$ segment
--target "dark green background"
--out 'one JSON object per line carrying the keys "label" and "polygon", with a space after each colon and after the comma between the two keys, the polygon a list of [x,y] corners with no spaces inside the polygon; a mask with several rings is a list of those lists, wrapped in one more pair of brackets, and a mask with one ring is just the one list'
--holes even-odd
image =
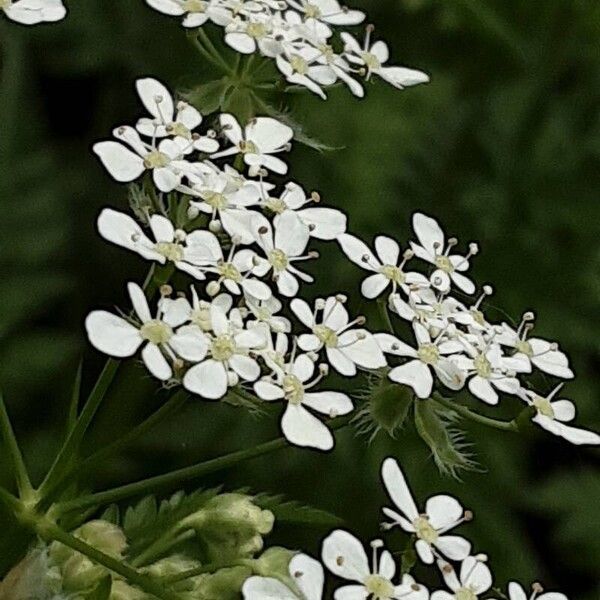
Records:
{"label": "dark green background", "polygon": [[[600,3],[581,0],[452,0],[380,0],[373,5],[361,0],[378,35],[391,42],[393,61],[429,71],[433,83],[400,93],[383,84],[369,86],[366,100],[358,102],[345,90],[335,90],[327,103],[308,96],[294,97],[294,114],[312,134],[342,150],[324,154],[298,147],[291,155],[291,175],[349,214],[352,229],[366,239],[381,231],[407,241],[411,213],[417,209],[435,215],[463,241],[478,240],[483,248],[473,270],[478,282],[492,282],[497,292],[492,302],[516,319],[523,310],[534,309],[539,316],[538,334],[559,340],[570,355],[578,378],[564,389],[580,408],[579,423],[600,429],[598,394],[600,258],[598,191],[600,187]],[[142,279],[147,265],[98,239],[93,222],[101,206],[125,207],[125,189],[113,183],[90,152],[90,143],[109,134],[112,126],[133,121],[139,110],[132,83],[137,76],[152,74],[181,89],[216,77],[189,45],[178,23],[147,8],[142,0],[80,0],[69,2],[69,19],[59,24],[28,29],[0,21],[0,270],[0,380],[32,470],[39,479],[59,444],[70,387],[79,359],[85,356],[84,385],[89,387],[103,360],[87,346],[81,323],[90,308],[125,304],[124,281]],[[291,449],[200,483],[207,486],[225,479],[229,490],[242,485],[286,495],[338,513],[361,536],[376,536],[385,498],[378,479],[379,462],[390,452],[401,460],[419,497],[442,491],[454,492],[476,513],[476,521],[462,529],[491,559],[499,585],[514,577],[526,584],[537,578],[582,600],[599,598],[600,524],[597,507],[600,497],[599,456],[597,450],[575,448],[544,435],[524,438],[478,428],[468,430],[483,471],[464,475],[462,484],[441,477],[410,426],[394,443],[379,438],[372,444],[345,433],[331,456]],[[90,479],[96,489],[250,445],[277,435],[276,422],[253,417],[242,410],[195,401],[177,418]],[[134,363],[101,414],[89,448],[101,445],[160,403],[165,397]],[[315,271],[320,281],[309,294],[346,290],[358,312],[358,271],[331,245]],[[272,540],[315,551],[324,532],[279,528]],[[15,560],[16,540],[4,539],[0,547],[2,569]],[[396,532],[389,537],[393,550],[401,549],[405,541]],[[517,406],[507,401],[507,415]]]}

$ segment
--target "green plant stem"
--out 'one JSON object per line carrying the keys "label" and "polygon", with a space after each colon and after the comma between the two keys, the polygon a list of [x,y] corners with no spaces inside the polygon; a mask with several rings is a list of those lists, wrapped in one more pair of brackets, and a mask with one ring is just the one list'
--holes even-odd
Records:
{"label": "green plant stem", "polygon": [[182,532],[179,529],[175,528],[170,530],[160,538],[149,545],[137,556],[132,561],[132,565],[137,568],[144,566],[152,562],[168,552],[171,548],[184,541],[193,538],[197,535],[193,529],[189,529]]}
{"label": "green plant stem", "polygon": [[391,334],[395,336],[396,335],[394,327],[391,320],[387,304],[387,298],[383,297],[385,298],[380,298],[377,302],[378,308],[382,319],[385,325]]}
{"label": "green plant stem", "polygon": [[32,521],[32,526],[41,538],[48,542],[56,541],[80,553],[109,570],[123,577],[129,583],[136,585],[144,591],[162,600],[182,600],[179,595],[164,588],[163,584],[158,582],[147,576],[140,573],[135,569],[120,560],[104,553],[63,530],[52,522],[43,518]]}
{"label": "green plant stem", "polygon": [[512,421],[504,421],[491,418],[476,413],[468,408],[450,400],[444,398],[438,395],[433,395],[431,400],[455,412],[465,418],[474,422],[493,428],[504,431],[510,431],[515,432],[519,430],[514,420]]}
{"label": "green plant stem", "polygon": [[[156,489],[180,483],[210,474],[252,459],[287,447],[289,443],[284,436],[247,449],[241,450],[219,457],[167,473],[105,491],[57,504],[54,509],[60,514],[64,514],[70,511],[79,511],[92,507],[119,501],[126,498],[147,493]],[[346,426],[350,421],[350,416],[336,418],[329,427],[333,430],[338,430]]]}
{"label": "green plant stem", "polygon": [[193,36],[188,36],[194,46],[206,60],[215,66],[220,70],[224,70],[226,73],[231,74],[229,68],[225,69],[223,65],[220,61],[216,60],[208,50],[204,46],[195,35]]}
{"label": "green plant stem", "polygon": [[178,410],[184,403],[188,396],[187,392],[181,390],[176,393],[155,412],[137,426],[132,429],[124,436],[83,460],[70,475],[85,471],[92,471],[101,463],[151,430]]}
{"label": "green plant stem", "polygon": [[241,559],[234,562],[218,562],[210,563],[166,577],[162,580],[170,584],[179,582],[200,575],[207,573],[213,573],[220,569],[236,567],[237,566],[247,566],[253,569],[254,560],[250,559]]}
{"label": "green plant stem", "polygon": [[225,71],[231,74],[234,74],[234,72],[227,62],[223,58],[205,31],[201,27],[198,31],[198,36],[202,41],[204,45],[212,55]]}
{"label": "green plant stem", "polygon": [[3,397],[0,393],[0,431],[7,447],[9,457],[19,493],[20,498],[25,501],[29,501],[33,499],[35,495],[27,470],[24,460],[8,415]]}

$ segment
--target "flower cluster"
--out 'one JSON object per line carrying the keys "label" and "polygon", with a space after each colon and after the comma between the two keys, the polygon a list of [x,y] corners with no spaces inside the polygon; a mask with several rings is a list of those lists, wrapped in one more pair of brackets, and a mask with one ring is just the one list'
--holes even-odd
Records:
{"label": "flower cluster", "polygon": [[[441,384],[441,389],[456,392],[465,388],[476,398],[489,405],[497,405],[501,394],[517,397],[530,407],[533,421],[545,429],[575,444],[600,444],[599,434],[567,425],[575,416],[575,406],[570,400],[554,398],[563,385],[557,385],[550,393],[535,392],[524,379],[537,369],[546,375],[568,380],[574,377],[567,357],[555,343],[531,335],[534,321],[534,313],[526,312],[516,327],[506,322],[494,323],[484,311],[485,300],[493,293],[492,286],[484,285],[478,297],[470,301],[464,299],[476,293],[476,286],[466,274],[472,257],[478,253],[478,244],[470,243],[466,254],[456,251],[457,238],[447,238],[438,223],[432,218],[417,212],[413,217],[413,227],[416,238],[403,253],[397,241],[385,236],[378,236],[374,241],[375,252],[355,236],[345,233],[338,236],[338,242],[349,259],[370,274],[362,283],[362,293],[368,300],[382,296],[391,312],[410,325],[415,342],[407,343],[391,333],[379,333],[374,335],[384,353],[402,358],[403,362],[389,370],[389,378],[394,382],[411,387],[418,398],[430,398],[436,383]],[[422,263],[413,268],[410,262],[414,257]]]}
{"label": "flower cluster", "polygon": [[12,21],[25,25],[33,25],[45,22],[54,22],[62,20],[66,15],[66,9],[63,4],[62,0],[0,0],[0,10]]}
{"label": "flower cluster", "polygon": [[[322,562],[329,571],[338,578],[350,582],[336,590],[333,596],[335,600],[362,599],[389,600],[476,600],[482,596],[515,600],[527,600],[527,595],[521,585],[514,581],[509,583],[507,595],[492,588],[493,578],[485,554],[472,554],[471,544],[463,537],[447,533],[455,527],[474,518],[471,511],[465,510],[455,498],[445,494],[436,495],[428,499],[423,510],[419,510],[397,461],[389,457],[382,465],[382,479],[395,508],[383,508],[383,512],[392,521],[382,524],[385,532],[397,526],[412,536],[417,554],[425,565],[436,565],[447,589],[431,591],[408,574],[396,577],[397,568],[393,557],[380,538],[370,542],[371,561],[363,544],[349,531],[335,530],[325,538],[322,544]],[[324,569],[320,562],[305,554],[297,554],[289,564],[289,584],[271,577],[253,576],[246,580],[242,589],[245,600],[322,600],[325,580]],[[534,583],[529,600],[568,600],[564,594],[556,592],[538,595],[544,591],[539,583]]]}
{"label": "flower cluster", "polygon": [[[338,0],[146,0],[149,5],[164,14],[183,17],[183,25],[188,28],[198,28],[209,22],[224,28],[224,42],[240,54],[249,55],[256,53],[273,60],[281,73],[290,84],[302,86],[325,99],[323,88],[339,82],[345,84],[355,96],[364,97],[364,89],[360,79],[368,81],[374,74],[398,89],[426,82],[430,79],[424,72],[404,67],[388,65],[389,49],[384,41],[371,42],[372,25],[367,27],[365,38],[362,44],[351,34],[346,31],[339,32],[340,41],[334,39],[335,28],[353,26],[363,23],[365,15],[362,11],[349,9],[339,4]],[[338,46],[342,48],[340,52],[335,51]]]}

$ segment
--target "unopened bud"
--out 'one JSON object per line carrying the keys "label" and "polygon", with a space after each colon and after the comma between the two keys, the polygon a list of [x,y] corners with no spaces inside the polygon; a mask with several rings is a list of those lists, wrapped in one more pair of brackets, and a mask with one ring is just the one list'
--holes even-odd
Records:
{"label": "unopened bud", "polygon": [[192,220],[198,217],[200,212],[198,208],[196,206],[190,205],[188,208],[187,213],[188,219]]}
{"label": "unopened bud", "polygon": [[216,281],[210,281],[206,286],[206,291],[209,296],[213,297],[217,295],[220,291],[220,284]]}
{"label": "unopened bud", "polygon": [[222,231],[222,226],[220,220],[216,219],[214,219],[209,222],[209,230],[213,233],[218,233]]}
{"label": "unopened bud", "polygon": [[231,371],[229,371],[227,375],[228,379],[228,386],[231,387],[238,385],[239,381],[239,377],[235,372]]}
{"label": "unopened bud", "polygon": [[465,510],[464,512],[463,519],[467,522],[472,521],[473,519],[473,512],[470,510]]}

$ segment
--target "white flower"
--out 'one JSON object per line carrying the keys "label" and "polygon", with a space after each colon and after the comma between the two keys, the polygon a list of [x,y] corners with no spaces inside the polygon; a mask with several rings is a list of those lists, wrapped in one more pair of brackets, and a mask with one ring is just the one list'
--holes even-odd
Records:
{"label": "white flower", "polygon": [[168,380],[172,375],[172,369],[166,358],[165,353],[173,362],[175,359],[173,341],[174,334],[173,329],[182,323],[177,315],[162,311],[160,307],[157,315],[154,319],[150,312],[143,290],[136,283],[128,283],[128,290],[135,313],[141,324],[136,326],[124,318],[102,310],[91,312],[86,319],[85,324],[88,336],[92,345],[99,350],[113,357],[122,358],[131,356],[143,345],[142,358],[149,371],[160,380]]}
{"label": "white flower", "polygon": [[404,273],[403,268],[408,259],[412,257],[412,251],[404,253],[402,261],[398,265],[400,257],[400,248],[396,241],[386,236],[381,235],[376,237],[374,242],[377,256],[373,254],[366,244],[356,237],[349,234],[341,234],[337,239],[342,249],[348,258],[360,267],[373,273],[362,282],[361,289],[364,296],[369,299],[377,297],[391,284],[393,294],[399,285],[408,292],[408,286],[421,286],[428,287],[428,281],[422,274],[412,272]]}
{"label": "white flower", "polygon": [[499,345],[492,343],[485,344],[481,339],[478,345],[472,345],[463,335],[461,342],[468,353],[469,357],[463,355],[457,356],[455,362],[459,368],[466,372],[466,376],[469,377],[468,388],[474,396],[491,405],[497,404],[499,400],[498,394],[494,388],[509,394],[518,394],[520,387],[520,381],[511,374],[509,359],[503,356]]}
{"label": "white flower", "polygon": [[349,61],[366,69],[366,75],[367,81],[374,73],[398,89],[402,89],[406,87],[429,82],[429,76],[420,71],[398,66],[384,66],[389,58],[389,52],[387,44],[382,41],[375,42],[371,47],[370,42],[370,35],[372,28],[368,27],[363,48],[351,34],[343,31],[340,35],[345,45],[344,51],[346,57]]}
{"label": "white flower", "polygon": [[218,277],[216,284],[217,293],[222,283],[229,292],[235,295],[240,295],[242,291],[262,300],[268,299],[272,293],[268,285],[263,282],[251,277],[257,258],[255,252],[249,249],[237,250],[234,242],[231,247],[226,260],[219,241],[212,232],[204,230],[196,230],[194,233],[197,239],[197,243],[207,248],[209,252],[209,257],[206,261],[203,270],[207,273],[215,273]]}
{"label": "white flower", "polygon": [[281,311],[282,305],[281,301],[277,298],[273,296],[265,300],[258,299],[246,294],[245,299],[247,307],[255,318],[257,323],[266,323],[270,329],[276,333],[289,333],[291,330],[291,324],[288,318],[275,314]]}
{"label": "white flower", "polygon": [[238,15],[226,25],[226,29],[225,42],[233,49],[243,54],[253,54],[258,48],[264,56],[273,57],[280,53],[282,48],[281,43],[277,38],[278,31],[275,24],[275,19],[270,15],[261,13],[253,14],[249,13],[244,20]]}
{"label": "white flower", "polygon": [[128,126],[122,126],[113,131],[114,136],[127,144],[132,150],[121,143],[111,140],[99,142],[93,145],[93,150],[113,178],[119,182],[131,182],[138,178],[147,170],[152,172],[154,183],[160,191],[169,192],[175,189],[181,182],[183,174],[192,167],[182,159],[181,147],[172,139],[164,139],[155,147],[142,141],[136,130]]}
{"label": "white flower", "polygon": [[413,228],[420,244],[411,242],[411,246],[416,256],[434,265],[436,269],[431,276],[432,285],[441,291],[448,291],[452,282],[465,293],[472,294],[476,290],[473,282],[461,273],[469,269],[469,258],[478,252],[476,245],[471,244],[469,254],[465,257],[458,255],[449,255],[450,251],[457,243],[456,239],[452,238],[446,243],[444,233],[435,220],[421,213],[414,213],[413,218]]}
{"label": "white flower", "polygon": [[551,433],[564,439],[575,445],[581,445],[585,444],[600,445],[600,435],[591,431],[570,426],[565,424],[574,419],[576,414],[575,405],[569,400],[563,399],[553,400],[562,387],[562,383],[546,396],[541,396],[530,390],[524,390],[521,396],[524,401],[536,409],[536,414],[532,417],[532,421]]}
{"label": "white flower", "polygon": [[419,398],[428,398],[431,394],[434,380],[431,370],[433,370],[442,383],[447,387],[454,390],[460,389],[464,384],[465,375],[457,365],[445,355],[456,353],[457,347],[456,343],[452,341],[443,341],[443,335],[439,335],[437,339],[433,342],[427,329],[421,323],[413,322],[413,328],[418,346],[414,348],[389,334],[376,334],[377,341],[384,352],[400,356],[408,357],[412,359],[406,363],[395,367],[390,371],[388,376],[392,381],[410,386]]}
{"label": "white flower", "polygon": [[54,22],[62,20],[66,15],[66,9],[61,0],[0,0],[0,10],[4,12],[8,18],[15,22],[26,25],[33,25],[45,22]]}
{"label": "white flower", "polygon": [[492,582],[492,576],[488,567],[482,562],[481,557],[477,557],[469,556],[462,561],[460,572],[460,579],[456,574],[455,570],[450,564],[443,561],[437,561],[447,586],[453,593],[440,590],[432,593],[431,600],[477,600],[478,597],[490,589]]}
{"label": "white flower", "polygon": [[446,535],[446,532],[470,518],[470,514],[464,510],[458,501],[450,496],[442,494],[431,497],[427,500],[424,513],[418,510],[404,476],[396,460],[388,457],[382,464],[382,479],[390,497],[402,514],[388,508],[382,510],[393,522],[385,527],[399,525],[404,531],[416,535],[415,549],[423,562],[430,564],[434,562],[434,558],[438,551],[453,560],[463,560],[470,554],[471,544],[462,537],[453,535]]}
{"label": "white flower", "polygon": [[534,583],[532,586],[532,594],[528,597],[523,588],[518,582],[509,582],[508,589],[509,600],[568,600],[567,596],[558,592],[545,592],[539,583]]}
{"label": "white flower", "polygon": [[303,86],[326,100],[326,96],[321,87],[322,85],[327,86],[334,84],[337,79],[335,71],[328,66],[317,62],[323,53],[320,49],[306,45],[302,47],[286,50],[283,54],[279,54],[276,58],[277,67],[290,83]]}
{"label": "white flower", "polygon": [[316,20],[333,25],[340,26],[346,25],[347,26],[357,25],[363,22],[365,18],[365,13],[358,10],[352,10],[341,6],[337,0],[287,0],[288,5],[303,13],[306,20]]}
{"label": "white flower", "polygon": [[329,363],[340,373],[347,376],[354,376],[357,371],[357,366],[367,369],[377,369],[386,365],[386,360],[372,333],[362,328],[351,328],[357,324],[364,324],[364,316],[351,321],[343,304],[344,299],[338,296],[333,296],[323,300],[317,300],[314,312],[304,300],[296,298],[291,302],[290,307],[296,316],[312,333],[299,335],[298,344],[301,349],[308,352],[316,352],[324,349]]}
{"label": "white flower", "polygon": [[312,277],[295,267],[293,263],[316,257],[315,253],[304,254],[309,240],[309,229],[293,211],[287,211],[282,214],[275,227],[275,232],[268,221],[262,217],[254,220],[253,229],[256,242],[264,253],[264,257],[257,257],[253,271],[255,275],[262,277],[271,272],[281,294],[287,297],[293,297],[298,293],[299,287],[298,278],[309,283],[313,281]]}
{"label": "white flower", "polygon": [[322,554],[322,561],[330,571],[337,576],[356,583],[352,585],[342,587],[337,589],[334,594],[334,600],[364,600],[369,597],[378,600],[402,599],[407,600],[427,600],[429,595],[427,589],[423,586],[418,584],[409,576],[404,577],[401,585],[397,586],[392,582],[396,572],[396,567],[393,557],[387,550],[383,550],[378,561],[377,550],[384,545],[380,540],[374,540],[371,544],[373,551],[373,563],[370,567],[367,555],[361,542],[348,532],[343,530],[335,530],[323,541]]}
{"label": "white flower", "polygon": [[173,16],[185,16],[183,22],[183,26],[189,28],[201,27],[210,18],[218,16],[212,12],[218,12],[218,5],[213,9],[214,2],[207,0],[146,0],[148,5],[161,13]]}
{"label": "white flower", "polygon": [[272,155],[287,150],[293,136],[293,130],[286,125],[270,117],[258,117],[250,121],[243,131],[234,116],[229,114],[223,114],[219,117],[223,132],[233,145],[233,147],[213,155],[213,159],[238,153],[243,153],[245,163],[250,166],[250,172],[252,176],[257,174],[261,167],[265,168],[276,173],[283,174],[287,173],[287,166],[285,162]]}
{"label": "white flower", "polygon": [[252,576],[245,581],[242,590],[244,600],[322,600],[324,583],[324,574],[322,565],[316,560],[305,554],[296,554],[289,563],[288,572],[300,595],[296,591],[292,591],[289,587],[277,579],[268,577]]}
{"label": "white flower", "polygon": [[187,234],[181,230],[176,230],[170,220],[163,216],[155,214],[150,217],[150,227],[156,242],[149,239],[135,220],[129,215],[107,208],[100,213],[97,224],[99,232],[102,237],[115,244],[137,253],[147,260],[152,260],[164,264],[169,261],[173,263],[177,268],[200,280],[205,279],[204,271],[201,267],[211,260],[210,250],[203,242],[203,238],[197,231]]}
{"label": "white flower", "polygon": [[287,405],[281,421],[281,428],[286,439],[295,445],[316,448],[322,450],[330,450],[334,444],[334,438],[327,426],[313,415],[308,408],[332,417],[348,414],[354,408],[350,399],[346,394],[332,391],[309,392],[322,378],[325,371],[321,371],[313,381],[309,381],[314,373],[315,363],[306,355],[300,355],[291,363],[287,364],[284,373],[276,381],[262,380],[254,383],[254,390],[261,399],[268,401],[285,400]]}
{"label": "white flower", "polygon": [[327,207],[316,207],[302,208],[313,202],[320,202],[320,197],[315,191],[308,198],[304,189],[298,184],[294,182],[288,182],[280,196],[276,197],[265,195],[261,202],[261,207],[275,214],[273,222],[276,227],[282,214],[287,211],[293,211],[308,228],[309,236],[323,240],[333,240],[346,231],[347,221],[346,215],[338,210]]}
{"label": "white flower", "polygon": [[289,347],[289,339],[287,333],[274,333],[266,322],[256,321],[248,321],[248,327],[255,327],[259,329],[266,342],[264,347],[258,350],[258,353],[272,373],[274,375],[279,378],[285,375],[286,357]]}
{"label": "white flower", "polygon": [[568,357],[558,349],[558,344],[539,338],[532,338],[527,336],[532,327],[533,313],[526,313],[516,331],[506,323],[502,323],[502,330],[495,338],[500,344],[513,348],[517,351],[512,357],[524,363],[523,372],[531,371],[532,365],[544,372],[565,379],[573,378],[574,374],[569,365]]}
{"label": "white flower", "polygon": [[214,304],[211,308],[211,320],[213,335],[204,334],[207,345],[207,358],[189,369],[183,379],[183,384],[186,389],[207,399],[219,399],[225,395],[232,379],[235,381],[236,377],[230,378],[229,372],[233,371],[242,381],[255,381],[260,375],[260,368],[255,359],[250,356],[251,351],[264,345],[265,341],[257,328],[249,329],[240,329],[241,322],[235,323],[235,318],[228,319],[226,313]]}
{"label": "white flower", "polygon": [[216,140],[207,136],[201,136],[192,132],[202,123],[202,116],[197,109],[185,102],[180,101],[175,108],[174,101],[169,91],[164,85],[154,78],[144,78],[136,80],[136,89],[142,102],[153,118],[139,118],[136,128],[143,135],[153,138],[162,138],[171,135],[183,154],[187,154],[194,149],[207,153],[213,153],[217,151],[219,146]]}

